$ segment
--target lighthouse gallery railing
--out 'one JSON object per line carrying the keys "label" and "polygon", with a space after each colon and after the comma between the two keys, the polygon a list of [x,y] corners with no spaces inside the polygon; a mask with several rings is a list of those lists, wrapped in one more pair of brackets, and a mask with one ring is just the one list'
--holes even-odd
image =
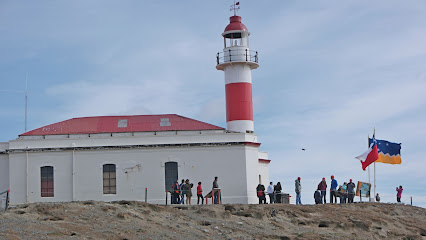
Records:
{"label": "lighthouse gallery railing", "polygon": [[217,65],[224,63],[231,62],[253,62],[258,63],[258,53],[259,52],[248,49],[244,49],[238,48],[240,49],[229,49],[222,52],[218,52],[216,57],[217,63]]}

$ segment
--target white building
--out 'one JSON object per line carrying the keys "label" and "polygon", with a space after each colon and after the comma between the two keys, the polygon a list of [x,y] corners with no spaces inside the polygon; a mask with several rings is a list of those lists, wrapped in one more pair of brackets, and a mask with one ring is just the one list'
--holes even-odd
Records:
{"label": "white building", "polygon": [[166,190],[171,190],[172,183],[177,179],[189,179],[194,184],[193,193],[193,203],[196,198],[196,184],[202,182],[204,196],[211,190],[214,177],[218,177],[224,203],[258,203],[255,189],[258,183],[269,184],[268,158],[267,153],[259,152],[260,145],[254,132],[251,85],[251,70],[257,68],[257,54],[252,54],[248,45],[248,33],[239,16],[233,16],[223,35],[225,42],[224,52],[217,56],[217,69],[225,71],[225,77],[227,104],[227,129],[173,114],[162,115],[112,116],[75,118],[46,126],[21,134],[18,139],[0,144],[0,191],[10,188],[10,200],[12,204],[29,202],[97,200],[103,201],[124,200],[143,200],[147,198],[148,202],[164,204],[166,200]]}

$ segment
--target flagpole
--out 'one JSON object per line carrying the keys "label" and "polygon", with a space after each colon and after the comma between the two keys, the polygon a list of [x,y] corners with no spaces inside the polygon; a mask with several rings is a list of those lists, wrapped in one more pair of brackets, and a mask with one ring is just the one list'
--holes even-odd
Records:
{"label": "flagpole", "polygon": [[[374,161],[374,195],[373,196],[375,200],[376,192],[376,164],[375,166],[376,161]],[[375,135],[375,127],[374,129],[374,137]]]}
{"label": "flagpole", "polygon": [[[370,179],[370,169],[368,165],[368,181],[371,186]],[[369,147],[369,134],[368,137],[367,141],[368,139],[367,143],[368,142],[367,146],[368,144],[368,149]]]}
{"label": "flagpole", "polygon": [[376,195],[376,165],[374,161],[374,198]]}

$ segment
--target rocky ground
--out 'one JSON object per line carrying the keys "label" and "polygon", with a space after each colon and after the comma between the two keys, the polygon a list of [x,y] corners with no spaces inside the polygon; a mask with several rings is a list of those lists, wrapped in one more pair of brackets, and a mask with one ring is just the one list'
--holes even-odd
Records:
{"label": "rocky ground", "polygon": [[217,205],[199,206],[195,205],[163,206],[153,205],[140,202],[132,202],[124,201],[111,203],[87,201],[85,202],[59,203],[40,203],[20,205],[0,214],[0,239],[155,239],[426,239],[426,209],[404,205],[369,203],[361,203],[341,205],[306,205],[302,206],[288,205]]}

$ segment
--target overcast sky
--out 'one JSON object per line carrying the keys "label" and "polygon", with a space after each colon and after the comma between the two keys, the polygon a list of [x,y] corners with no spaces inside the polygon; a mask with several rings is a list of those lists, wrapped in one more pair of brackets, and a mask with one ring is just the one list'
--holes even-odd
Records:
{"label": "overcast sky", "polygon": [[[355,181],[368,181],[368,174],[362,170],[360,162],[354,158],[367,150],[367,137],[376,128],[376,138],[402,144],[402,165],[376,164],[377,191],[385,202],[396,202],[396,186],[403,185],[402,201],[408,203],[411,195],[415,205],[426,207],[426,18],[426,0],[385,0],[373,1],[361,0],[293,1],[271,0],[267,1],[241,1],[239,14],[250,32],[250,48],[259,52],[260,67],[253,71],[253,90],[255,131],[261,143],[261,150],[269,152],[271,181],[281,181],[285,192],[294,193],[294,181],[299,175],[302,179],[302,203],[313,203],[313,192],[323,176],[330,182],[330,175],[334,174],[340,185],[351,178]],[[231,0],[209,1],[26,1],[1,0],[0,6],[0,141],[4,142],[15,138],[24,131],[24,92],[26,71],[29,77],[28,130],[75,117],[110,115],[177,114],[225,127],[224,73],[215,69],[216,53],[223,49],[222,33],[232,14],[229,10]]]}

